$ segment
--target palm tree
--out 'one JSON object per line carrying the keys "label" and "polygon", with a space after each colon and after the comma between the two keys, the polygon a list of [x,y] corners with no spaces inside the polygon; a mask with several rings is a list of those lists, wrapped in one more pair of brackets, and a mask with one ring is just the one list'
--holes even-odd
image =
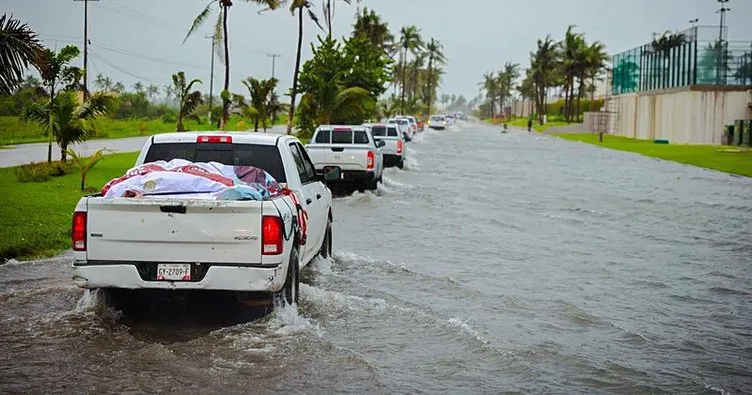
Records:
{"label": "palm tree", "polygon": [[447,60],[443,52],[443,45],[434,38],[431,38],[426,45],[426,53],[428,57],[428,80],[427,113],[432,114],[431,107],[433,96],[433,92],[431,84],[433,79],[434,65],[445,65]]}
{"label": "palm tree", "polygon": [[249,77],[241,82],[248,88],[251,101],[251,105],[255,110],[251,117],[254,122],[254,131],[258,132],[259,123],[261,123],[264,130],[266,131],[267,125],[267,121],[270,115],[269,106],[273,92],[278,82],[277,78],[273,78],[266,80],[258,80],[252,77]]}
{"label": "palm tree", "polygon": [[[61,49],[60,52],[56,53],[48,49],[44,50],[38,65],[43,82],[49,102],[50,108],[54,105],[57,89],[61,84],[64,86],[73,84],[75,79],[80,76],[79,69],[68,66],[70,61],[79,56],[80,52],[77,46],[70,45]],[[52,145],[54,134],[53,126],[55,121],[52,117],[56,114],[53,110],[46,112],[50,118],[48,122],[44,124],[48,129],[48,163],[52,163]]]}
{"label": "palm tree", "polygon": [[361,12],[356,13],[355,22],[353,26],[352,37],[364,37],[368,39],[375,50],[380,51],[391,57],[394,49],[394,36],[390,31],[388,27],[388,23],[381,21],[381,17],[373,10],[366,7]]}
{"label": "palm tree", "polygon": [[420,51],[423,45],[419,29],[414,25],[403,27],[400,32],[399,48],[403,51],[401,73],[402,84],[400,106],[401,111],[404,112],[405,100],[407,57],[409,51],[415,55]]}
{"label": "palm tree", "polygon": [[[323,0],[322,6],[325,23],[327,27],[328,31],[328,38],[332,38],[332,31],[333,19],[335,11],[335,7],[337,0]],[[352,0],[341,0],[350,5],[352,4]],[[355,1],[359,2],[362,0],[357,0]]]}
{"label": "palm tree", "polygon": [[[483,74],[483,81],[478,85],[481,85],[481,90],[486,91],[486,96],[489,101],[490,109],[490,115],[492,119],[495,118],[495,104],[499,89],[498,81],[493,72]],[[444,98],[441,100],[444,101]]]}
{"label": "palm tree", "polygon": [[159,92],[159,87],[153,84],[150,84],[146,89],[147,96],[148,96],[150,100],[154,100],[154,98]]}
{"label": "palm tree", "polygon": [[[220,129],[225,131],[229,115],[230,103],[231,95],[229,94],[230,76],[229,42],[227,21],[229,10],[233,4],[233,0],[211,0],[200,14],[195,19],[183,42],[187,40],[189,36],[196,32],[200,26],[204,23],[211,13],[213,5],[218,4],[219,10],[217,22],[215,23],[213,39],[218,53],[223,59],[225,67],[225,75],[223,91],[228,93],[222,95],[223,106],[222,115],[220,122]],[[265,10],[273,10],[279,7],[281,0],[243,0],[241,1],[254,3],[260,6],[266,6]]]}
{"label": "palm tree", "polygon": [[503,112],[504,110],[504,106],[508,97],[512,97],[511,96],[515,81],[520,77],[519,68],[519,64],[508,62],[506,62],[503,70],[499,72],[498,81],[498,87],[500,99],[500,105]]}
{"label": "palm tree", "polygon": [[594,100],[595,86],[596,78],[600,75],[607,65],[608,56],[603,43],[596,41],[583,49],[583,62],[579,71],[579,77],[580,85],[578,95],[577,112],[578,122],[580,119],[580,103],[586,90],[586,81],[592,81],[591,94],[591,101]]}
{"label": "palm tree", "polygon": [[19,85],[23,82],[23,75],[25,70],[31,65],[37,68],[43,51],[43,46],[38,41],[36,33],[31,30],[26,23],[22,23],[18,20],[4,13],[0,20],[0,94],[10,94],[16,90]]}
{"label": "palm tree", "polygon": [[548,91],[554,84],[557,79],[556,73],[559,66],[558,44],[549,35],[544,38],[537,41],[537,48],[535,52],[531,54],[531,75],[535,88],[535,106],[538,113],[538,120],[539,124],[543,124],[543,116],[546,112]]}
{"label": "palm tree", "polygon": [[99,92],[92,95],[83,103],[79,102],[78,93],[73,91],[61,91],[51,102],[48,98],[42,102],[33,103],[25,108],[22,118],[26,122],[31,121],[37,123],[44,128],[48,128],[52,130],[57,143],[61,150],[61,161],[66,162],[69,145],[86,140],[89,134],[93,129],[91,122],[98,117],[107,113],[112,107],[114,99],[109,92]]}
{"label": "palm tree", "polygon": [[301,111],[309,111],[316,114],[316,124],[350,123],[346,121],[353,119],[362,119],[364,116],[363,102],[371,99],[370,92],[360,87],[354,87],[343,89],[334,84],[329,84],[326,94],[322,95],[315,95],[312,93],[306,93],[301,100]]}
{"label": "palm tree", "polygon": [[182,70],[177,73],[172,75],[173,85],[173,92],[177,94],[178,104],[177,131],[180,132],[185,131],[183,123],[183,119],[198,119],[198,116],[194,114],[195,110],[202,102],[201,92],[197,91],[190,92],[195,83],[203,83],[198,79],[193,79],[187,84],[185,74]]}
{"label": "palm tree", "polygon": [[297,10],[298,14],[298,36],[295,67],[291,92],[291,100],[288,118],[287,131],[288,135],[292,133],[292,130],[294,118],[298,79],[301,59],[301,52],[302,48],[304,19],[303,14],[303,9],[305,8],[308,14],[309,18],[315,22],[319,28],[323,30],[322,25],[319,23],[318,16],[311,10],[312,4],[309,0],[293,0],[290,6],[290,12],[294,15]]}
{"label": "palm tree", "polygon": [[133,86],[135,93],[139,94],[144,93],[144,85],[143,83],[139,81],[140,82],[136,82]]}
{"label": "palm tree", "polygon": [[580,75],[580,71],[584,69],[583,65],[584,61],[583,54],[586,45],[583,34],[573,32],[575,25],[569,25],[564,38],[559,44],[561,51],[561,71],[564,77],[565,103],[565,118],[569,123],[574,110],[574,97],[575,77]]}

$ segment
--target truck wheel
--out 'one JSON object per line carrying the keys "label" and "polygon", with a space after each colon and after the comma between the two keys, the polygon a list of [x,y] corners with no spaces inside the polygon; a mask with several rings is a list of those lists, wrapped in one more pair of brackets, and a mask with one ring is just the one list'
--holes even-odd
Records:
{"label": "truck wheel", "polygon": [[285,283],[282,289],[275,294],[275,306],[282,307],[286,305],[297,305],[298,301],[299,287],[299,263],[298,250],[294,248],[290,256],[290,260]]}
{"label": "truck wheel", "polygon": [[323,242],[321,248],[319,252],[319,256],[325,259],[330,257],[332,254],[332,238],[331,221],[328,221],[326,228]]}
{"label": "truck wheel", "polygon": [[365,185],[366,189],[371,190],[377,190],[378,188],[378,179],[372,179],[374,180],[369,180],[365,182]]}
{"label": "truck wheel", "polygon": [[403,169],[404,167],[404,159],[400,159],[400,160],[397,166],[399,169]]}

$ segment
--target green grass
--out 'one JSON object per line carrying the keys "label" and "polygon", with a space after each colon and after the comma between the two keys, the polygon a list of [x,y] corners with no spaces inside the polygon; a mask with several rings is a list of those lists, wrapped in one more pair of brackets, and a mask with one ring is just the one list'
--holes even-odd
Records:
{"label": "green grass", "polygon": [[[118,120],[105,117],[97,120],[93,123],[95,131],[89,138],[94,139],[110,139],[130,137],[145,136],[162,133],[173,132],[177,129],[174,122],[165,122],[160,119],[132,119]],[[0,145],[46,142],[48,138],[35,123],[24,123],[16,117],[5,116],[0,118]],[[228,130],[234,131],[252,129],[253,125],[250,120],[234,116],[229,119]],[[200,123],[188,119],[184,126],[189,130],[216,130],[215,124],[208,124],[205,120]],[[286,124],[288,115],[282,115],[276,124]]]}
{"label": "green grass", "polygon": [[618,150],[633,152],[652,157],[745,176],[752,177],[752,150],[738,149],[742,152],[734,152],[737,147],[730,147],[709,145],[654,144],[651,140],[640,140],[619,136],[605,135],[603,144],[598,142],[598,135],[586,133],[580,134],[563,133],[555,135],[563,139],[582,142]]}
{"label": "green grass", "polygon": [[[72,174],[39,183],[21,183],[16,180],[15,168],[0,168],[0,217],[2,224],[0,228],[0,263],[7,259],[27,259],[53,256],[57,253],[70,247],[70,230],[72,213],[78,200],[85,194],[80,191],[80,172],[76,168]],[[135,163],[138,153],[109,154],[99,163],[94,168],[87,177],[87,186],[93,186],[98,189],[111,179],[120,176]]]}
{"label": "green grass", "polygon": [[[533,126],[533,130],[542,133],[549,129],[549,128],[561,126],[565,126],[569,125],[566,121],[552,120],[548,119],[546,124],[541,125],[536,121],[534,119]],[[525,129],[527,129],[527,118],[520,118],[507,122],[508,125]]]}

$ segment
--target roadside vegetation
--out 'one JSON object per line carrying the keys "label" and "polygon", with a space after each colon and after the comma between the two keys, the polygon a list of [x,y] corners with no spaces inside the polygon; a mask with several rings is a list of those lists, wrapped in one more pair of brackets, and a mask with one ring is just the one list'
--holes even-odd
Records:
{"label": "roadside vegetation", "polygon": [[597,134],[587,133],[577,134],[567,133],[553,134],[563,139],[596,145],[607,148],[638,153],[647,156],[735,174],[752,177],[752,150],[735,147],[708,145],[656,144],[651,140],[641,140],[618,136],[605,135],[603,142],[599,142]]}
{"label": "roadside vegetation", "polygon": [[[605,45],[598,41],[589,43],[583,33],[575,32],[575,25],[570,25],[561,41],[555,41],[550,35],[538,40],[536,46],[530,55],[530,63],[524,71],[520,69],[520,64],[508,62],[498,71],[487,72],[479,84],[485,100],[479,104],[476,114],[481,119],[489,118],[494,119],[501,118],[498,122],[510,121],[512,102],[519,101],[525,106],[532,104],[533,112],[525,115],[537,122],[539,126],[544,125],[544,114],[547,122],[562,124],[581,123],[584,112],[599,109],[604,103],[600,100],[595,100],[596,81],[602,80],[608,58]],[[548,103],[548,98],[552,94],[563,99],[553,103]],[[526,128],[528,117],[521,122]]]}

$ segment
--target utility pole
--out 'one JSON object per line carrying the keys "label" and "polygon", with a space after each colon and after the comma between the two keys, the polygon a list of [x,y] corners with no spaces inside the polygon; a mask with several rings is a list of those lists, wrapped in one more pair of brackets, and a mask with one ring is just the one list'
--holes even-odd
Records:
{"label": "utility pole", "polygon": [[267,54],[267,56],[272,58],[272,78],[276,77],[275,76],[275,61],[277,57],[281,57],[281,55],[275,54]]}
{"label": "utility pole", "polygon": [[214,65],[215,53],[214,55],[215,49],[215,35],[207,36],[205,38],[210,38],[212,41],[211,58],[210,85],[209,106],[209,110],[208,121],[210,125],[212,122],[212,113],[213,91],[213,85]]}
{"label": "utility pole", "polygon": [[699,18],[696,18],[689,21],[689,24],[690,22],[692,28],[694,28],[698,22],[699,20]]}
{"label": "utility pole", "polygon": [[88,99],[88,45],[89,41],[88,36],[88,2],[93,1],[100,1],[98,0],[73,0],[76,1],[83,1],[84,5],[84,47],[83,56],[84,54],[83,76],[84,100]]}
{"label": "utility pole", "polygon": [[726,44],[723,36],[726,18],[726,12],[732,9],[725,7],[729,0],[718,0],[716,1],[722,5],[718,13],[720,13],[720,19],[718,43],[717,72],[717,84],[725,84],[726,76],[726,70],[727,66],[725,63],[727,56],[725,48]]}

